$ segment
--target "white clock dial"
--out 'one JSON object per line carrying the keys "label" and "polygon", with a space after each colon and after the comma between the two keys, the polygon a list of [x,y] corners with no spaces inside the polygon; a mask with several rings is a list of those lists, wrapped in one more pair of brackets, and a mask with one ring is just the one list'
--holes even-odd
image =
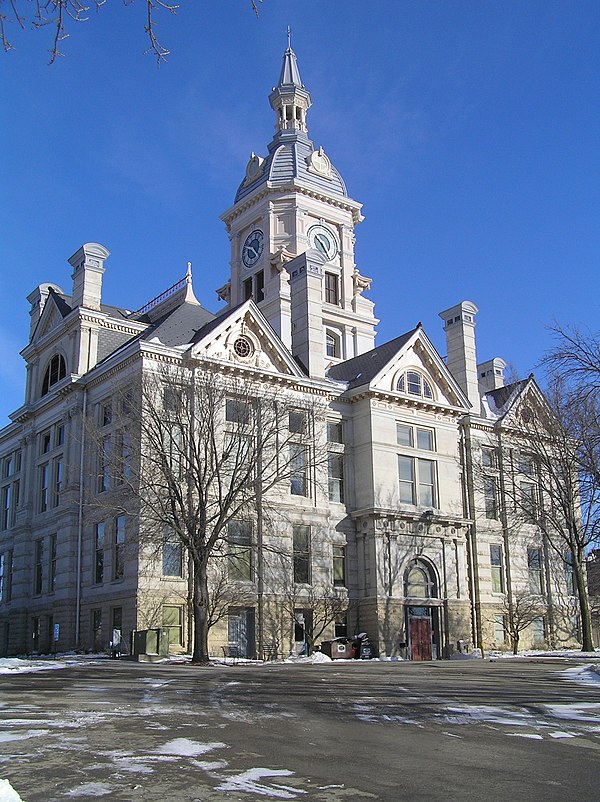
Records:
{"label": "white clock dial", "polygon": [[258,261],[263,252],[264,240],[264,236],[262,231],[256,229],[249,234],[244,242],[242,249],[242,260],[244,265],[248,268],[253,267]]}
{"label": "white clock dial", "polygon": [[329,229],[322,225],[314,225],[309,230],[308,235],[310,246],[320,252],[330,261],[335,257],[338,251],[337,241],[334,233]]}

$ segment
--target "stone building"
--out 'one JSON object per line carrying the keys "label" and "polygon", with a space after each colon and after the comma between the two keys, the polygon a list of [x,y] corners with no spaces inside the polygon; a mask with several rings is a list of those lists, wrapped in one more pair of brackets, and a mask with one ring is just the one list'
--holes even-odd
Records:
{"label": "stone building", "polygon": [[[565,591],[569,577],[557,569],[531,525],[509,540],[498,513],[500,485],[477,481],[477,465],[495,479],[497,467],[489,445],[527,392],[538,392],[533,378],[505,387],[502,359],[477,364],[475,340],[476,305],[466,300],[442,312],[448,352],[446,360],[435,349],[421,325],[377,347],[374,303],[366,297],[372,280],[360,274],[354,260],[355,227],[361,222],[361,204],[350,197],[342,178],[322,148],[316,149],[308,135],[307,116],[312,100],[301,80],[294,51],[287,47],[278,84],[268,98],[275,115],[275,134],[263,157],[252,153],[232,205],[222,216],[230,241],[230,278],[217,292],[227,306],[216,315],[203,308],[194,296],[191,272],[137,312],[102,302],[102,279],[109,253],[103,245],[87,242],[69,260],[73,273],[70,293],[53,283],[42,284],[30,294],[31,337],[22,354],[27,364],[26,399],[0,434],[0,654],[72,648],[103,649],[120,638],[127,649],[132,632],[158,626],[167,630],[172,649],[189,649],[188,583],[180,545],[164,542],[162,559],[152,561],[138,548],[144,515],[125,514],[114,499],[114,476],[98,467],[97,443],[90,438],[86,422],[93,419],[111,453],[126,453],[130,436],[115,424],[124,386],[160,365],[192,359],[235,380],[287,386],[301,408],[304,399],[319,399],[324,411],[322,429],[313,436],[327,444],[328,457],[324,465],[308,466],[301,484],[289,481],[274,505],[282,512],[280,524],[260,537],[286,542],[292,566],[277,590],[265,583],[266,564],[253,559],[253,571],[230,576],[230,604],[226,614],[211,630],[211,652],[232,643],[247,656],[304,649],[319,594],[347,601],[347,612],[332,614],[321,637],[367,631],[379,654],[420,660],[445,657],[464,644],[505,647],[505,601],[510,589],[524,583],[538,595],[549,612],[533,623],[522,644],[572,642],[576,635],[548,627],[557,614],[550,590],[558,583]],[[295,601],[292,612],[281,601],[291,587]],[[256,529],[249,527],[245,548],[254,550]]]}

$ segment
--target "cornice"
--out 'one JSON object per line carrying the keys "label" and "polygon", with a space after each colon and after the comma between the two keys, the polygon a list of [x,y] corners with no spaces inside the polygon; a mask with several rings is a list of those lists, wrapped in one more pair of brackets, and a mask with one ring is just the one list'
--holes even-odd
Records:
{"label": "cornice", "polygon": [[289,192],[303,195],[325,203],[329,205],[352,213],[355,226],[364,219],[360,212],[362,204],[345,197],[336,198],[316,189],[310,188],[300,183],[293,182],[288,184],[276,185],[268,183],[239,203],[235,204],[220,216],[221,220],[229,227],[232,222],[266,196]]}

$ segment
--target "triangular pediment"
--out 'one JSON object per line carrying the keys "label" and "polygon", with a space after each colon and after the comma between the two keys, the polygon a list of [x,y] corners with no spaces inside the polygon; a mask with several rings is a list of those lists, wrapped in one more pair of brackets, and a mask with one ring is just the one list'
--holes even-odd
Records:
{"label": "triangular pediment", "polygon": [[205,333],[201,330],[191,352],[192,357],[199,359],[205,358],[222,362],[234,366],[243,367],[305,379],[303,372],[252,300],[250,300],[208,325]]}
{"label": "triangular pediment", "polygon": [[552,414],[545,399],[532,374],[528,378],[491,393],[485,394],[488,401],[492,398],[497,402],[501,400],[501,390],[505,390],[505,398],[503,406],[496,406],[497,420],[501,421],[502,427],[518,429],[526,429],[531,425],[532,415],[536,420],[536,428],[540,426],[544,418]]}
{"label": "triangular pediment", "polygon": [[438,404],[468,411],[471,406],[466,396],[448,369],[422,328],[418,326],[407,340],[371,380],[370,389],[394,394],[413,401],[420,401],[426,404]]}
{"label": "triangular pediment", "polygon": [[33,336],[32,341],[37,341],[42,339],[54,329],[58,327],[64,320],[64,316],[57,304],[53,293],[51,292],[48,296]]}

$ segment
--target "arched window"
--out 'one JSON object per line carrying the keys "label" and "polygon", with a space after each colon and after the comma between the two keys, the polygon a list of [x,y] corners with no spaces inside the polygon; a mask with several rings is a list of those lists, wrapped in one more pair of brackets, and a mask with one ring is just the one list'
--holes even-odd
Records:
{"label": "arched window", "polygon": [[400,392],[429,399],[433,399],[433,394],[432,387],[429,381],[417,371],[409,370],[400,376],[397,382],[396,389]]}
{"label": "arched window", "polygon": [[338,335],[329,330],[326,330],[326,353],[328,357],[340,358],[341,354],[340,343],[340,339]]}
{"label": "arched window", "polygon": [[41,395],[44,396],[49,392],[50,388],[66,376],[66,368],[65,361],[62,355],[58,354],[52,357],[44,375],[42,386]]}
{"label": "arched window", "polygon": [[411,565],[407,572],[405,586],[405,593],[406,597],[415,598],[435,598],[437,595],[435,579],[431,570],[425,563],[418,561]]}

